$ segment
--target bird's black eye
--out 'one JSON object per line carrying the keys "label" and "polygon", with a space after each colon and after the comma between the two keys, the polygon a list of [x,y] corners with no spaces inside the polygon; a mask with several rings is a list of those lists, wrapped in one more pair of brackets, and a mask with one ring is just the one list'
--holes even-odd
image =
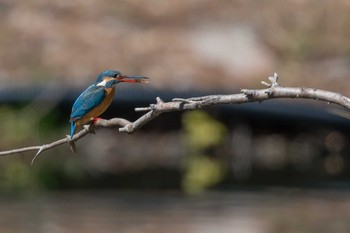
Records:
{"label": "bird's black eye", "polygon": [[114,74],[113,77],[115,78],[120,77],[120,74]]}

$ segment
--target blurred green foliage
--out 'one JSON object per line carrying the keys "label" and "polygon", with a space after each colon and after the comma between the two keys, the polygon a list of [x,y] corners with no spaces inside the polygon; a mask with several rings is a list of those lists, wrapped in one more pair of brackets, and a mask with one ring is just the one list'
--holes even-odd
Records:
{"label": "blurred green foliage", "polygon": [[184,174],[182,184],[183,190],[188,193],[193,194],[202,192],[223,180],[227,170],[227,166],[218,158],[210,154],[209,150],[224,143],[228,135],[227,130],[224,125],[212,117],[207,113],[198,109],[197,111],[193,111],[184,113],[182,121],[184,130],[184,140],[188,147],[189,154],[184,161]]}
{"label": "blurred green foliage", "polygon": [[[61,147],[45,153],[47,159],[37,158],[33,166],[30,166],[30,161],[36,153],[32,152],[10,156],[3,157],[0,162],[0,192],[5,193],[26,193],[36,191],[43,189],[53,189],[64,188],[68,184],[83,178],[84,169],[77,159],[64,159],[71,155],[68,148]],[[34,107],[30,104],[19,104],[17,105],[4,105],[0,106],[0,118],[2,122],[0,125],[0,131],[3,135],[0,139],[1,150],[8,150],[33,145],[38,145],[56,140],[58,135],[65,135],[68,131],[68,123],[66,128],[61,127],[61,122],[58,118],[62,117],[59,111],[55,110],[51,112],[42,112]]]}
{"label": "blurred green foliage", "polygon": [[1,168],[0,177],[0,185],[2,192],[21,193],[25,190],[29,192],[37,190],[39,187],[39,183],[36,176],[36,170],[26,164],[20,159],[11,159],[2,164]]}
{"label": "blurred green foliage", "polygon": [[7,105],[2,105],[4,106],[0,106],[0,118],[2,122],[0,125],[0,130],[4,136],[0,140],[1,145],[5,145],[11,147],[12,145],[21,144],[29,139],[32,139],[37,136],[36,131],[37,128],[35,127],[37,120],[37,115],[35,111],[29,109],[23,110],[16,107]]}

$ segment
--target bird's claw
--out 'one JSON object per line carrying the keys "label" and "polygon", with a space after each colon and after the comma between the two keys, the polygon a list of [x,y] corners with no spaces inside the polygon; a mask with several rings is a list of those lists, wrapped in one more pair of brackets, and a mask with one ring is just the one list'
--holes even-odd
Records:
{"label": "bird's claw", "polygon": [[93,122],[90,123],[92,124],[85,125],[83,126],[85,130],[86,129],[89,133],[96,134],[95,131],[95,125],[97,125]]}
{"label": "bird's claw", "polygon": [[97,118],[93,118],[92,123],[94,125],[96,125],[99,120],[102,120],[102,118],[96,117]]}

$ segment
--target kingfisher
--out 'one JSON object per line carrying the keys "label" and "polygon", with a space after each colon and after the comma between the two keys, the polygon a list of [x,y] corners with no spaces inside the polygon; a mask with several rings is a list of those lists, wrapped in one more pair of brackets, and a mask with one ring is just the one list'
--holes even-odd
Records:
{"label": "kingfisher", "polygon": [[143,76],[130,76],[124,75],[120,72],[115,70],[106,70],[99,74],[95,83],[90,86],[78,97],[73,105],[72,110],[69,121],[71,125],[70,137],[71,141],[76,130],[81,126],[89,122],[93,122],[97,120],[100,115],[108,108],[112,101],[114,97],[115,93],[115,85],[121,82],[138,83],[148,83],[148,78]]}

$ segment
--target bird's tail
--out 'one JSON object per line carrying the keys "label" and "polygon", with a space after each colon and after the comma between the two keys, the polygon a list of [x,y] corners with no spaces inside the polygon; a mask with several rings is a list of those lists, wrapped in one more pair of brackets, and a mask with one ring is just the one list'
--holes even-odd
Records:
{"label": "bird's tail", "polygon": [[72,138],[75,132],[76,126],[75,122],[73,121],[71,121],[71,125],[70,138],[72,141]]}

